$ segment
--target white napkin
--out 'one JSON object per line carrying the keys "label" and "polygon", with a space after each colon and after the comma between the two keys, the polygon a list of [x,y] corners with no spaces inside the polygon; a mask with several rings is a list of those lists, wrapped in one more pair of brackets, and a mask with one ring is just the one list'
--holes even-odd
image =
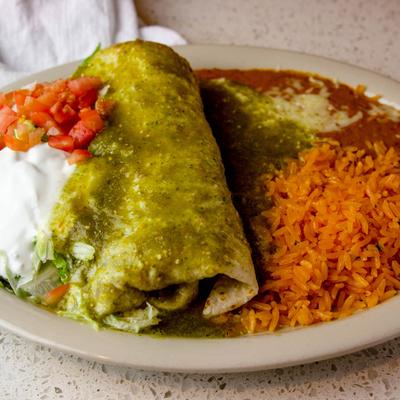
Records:
{"label": "white napkin", "polygon": [[71,61],[81,59],[89,55],[99,43],[105,48],[113,43],[139,38],[171,45],[180,45],[186,43],[185,39],[173,30],[158,26],[150,26],[140,27],[140,23],[132,0],[0,0],[0,86],[10,82],[30,73]]}

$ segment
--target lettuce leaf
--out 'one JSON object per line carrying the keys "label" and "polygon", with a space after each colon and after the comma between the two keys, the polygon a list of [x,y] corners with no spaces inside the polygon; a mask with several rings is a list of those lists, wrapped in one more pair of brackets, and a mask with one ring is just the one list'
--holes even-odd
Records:
{"label": "lettuce leaf", "polygon": [[33,296],[37,298],[40,298],[56,287],[60,285],[60,278],[57,270],[54,266],[52,262],[46,262],[35,275],[32,280],[28,282],[21,286],[21,289]]}
{"label": "lettuce leaf", "polygon": [[82,242],[75,242],[72,247],[71,252],[72,256],[78,260],[83,261],[89,261],[93,259],[95,254],[95,250],[94,247],[86,243]]}
{"label": "lettuce leaf", "polygon": [[89,306],[81,287],[75,284],[72,284],[65,299],[63,302],[63,309],[56,313],[60,315],[69,318],[88,323],[95,329],[98,330],[100,325],[92,318]]}
{"label": "lettuce leaf", "polygon": [[149,303],[146,303],[146,309],[139,309],[126,313],[122,316],[110,315],[103,319],[103,323],[113,328],[124,331],[138,333],[143,329],[148,327],[154,325],[158,324],[159,320],[157,317],[159,313],[159,311]]}

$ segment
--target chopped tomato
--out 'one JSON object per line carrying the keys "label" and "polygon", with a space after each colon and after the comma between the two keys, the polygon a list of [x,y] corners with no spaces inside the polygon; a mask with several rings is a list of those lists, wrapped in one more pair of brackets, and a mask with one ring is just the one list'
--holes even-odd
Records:
{"label": "chopped tomato", "polygon": [[36,83],[33,88],[32,91],[31,95],[34,97],[38,97],[42,95],[44,91],[44,84],[38,83]]}
{"label": "chopped tomato", "polygon": [[99,132],[104,127],[104,123],[97,111],[89,108],[85,108],[80,111],[79,116],[85,126],[95,132]]}
{"label": "chopped tomato", "polygon": [[69,289],[70,288],[70,284],[63,284],[53,289],[46,294],[43,299],[43,303],[48,306],[54,306],[59,303],[64,296],[65,296]]}
{"label": "chopped tomato", "polygon": [[4,144],[8,147],[15,151],[26,151],[30,148],[40,143],[41,139],[45,132],[43,128],[37,128],[29,121],[24,121],[10,125],[4,137]]}
{"label": "chopped tomato", "polygon": [[74,140],[71,136],[65,135],[61,135],[57,136],[50,136],[48,139],[48,143],[51,147],[66,151],[67,152],[71,152],[74,148]]}
{"label": "chopped tomato", "polygon": [[75,149],[67,159],[67,160],[70,165],[78,163],[83,161],[94,156],[88,150],[82,149]]}
{"label": "chopped tomato", "polygon": [[0,106],[9,106],[11,107],[13,103],[13,96],[12,92],[8,92],[10,93],[0,93]]}
{"label": "chopped tomato", "polygon": [[43,128],[48,129],[58,126],[54,120],[51,115],[45,112],[35,112],[30,115],[30,120],[36,125]]}
{"label": "chopped tomato", "polygon": [[114,108],[115,104],[112,100],[104,99],[103,97],[99,97],[96,102],[95,105],[95,109],[99,114],[102,118],[106,118],[110,115],[113,108]]}
{"label": "chopped tomato", "polygon": [[9,148],[14,151],[26,152],[30,147],[29,142],[29,137],[30,136],[26,135],[21,136],[21,139],[17,138],[14,133],[16,128],[16,122],[8,127],[6,134],[4,136],[4,144]]}
{"label": "chopped tomato", "polygon": [[84,94],[78,97],[78,103],[80,108],[84,108],[91,107],[96,102],[98,95],[97,90],[93,89],[94,90],[90,90]]}
{"label": "chopped tomato", "polygon": [[81,77],[72,80],[61,79],[51,83],[35,84],[29,89],[22,89],[7,93],[0,93],[0,150],[6,146],[17,151],[24,151],[41,142],[44,135],[48,137],[48,144],[52,147],[66,151],[71,152],[75,149],[82,149],[70,157],[70,162],[78,162],[91,156],[89,152],[85,150],[96,135],[104,126],[103,118],[108,117],[114,102],[98,98],[98,91],[102,84],[101,79],[94,77]]}
{"label": "chopped tomato", "polygon": [[13,136],[9,135],[4,135],[4,144],[9,148],[14,151],[24,152],[28,151],[30,147],[28,141],[22,141],[17,139]]}
{"label": "chopped tomato", "polygon": [[58,136],[63,134],[63,133],[60,128],[59,128],[55,126],[54,127],[50,127],[47,132],[47,136]]}
{"label": "chopped tomato", "polygon": [[66,123],[62,124],[59,125],[60,130],[64,133],[62,134],[69,134],[74,125],[76,124],[77,120],[78,119],[73,119],[75,120],[67,121]]}
{"label": "chopped tomato", "polygon": [[76,120],[77,115],[76,111],[73,110],[71,106],[67,104],[65,105],[59,101],[58,100],[50,109],[50,111],[54,118],[57,123],[61,124],[74,120]]}
{"label": "chopped tomato", "polygon": [[50,113],[53,115],[61,111],[63,105],[61,101],[56,101],[50,108]]}
{"label": "chopped tomato", "polygon": [[77,96],[81,96],[87,93],[88,91],[93,90],[97,91],[102,85],[102,83],[100,79],[96,77],[82,77],[74,79],[73,79],[68,82],[68,87],[71,92],[75,95]]}
{"label": "chopped tomato", "polygon": [[34,112],[41,112],[48,111],[48,107],[33,97],[31,96],[27,96],[25,100],[24,107],[24,111],[29,115]]}
{"label": "chopped tomato", "polygon": [[58,93],[58,101],[60,101],[71,106],[71,107],[75,109],[78,107],[78,103],[77,98],[73,93],[72,94],[69,90],[64,92]]}
{"label": "chopped tomato", "polygon": [[59,79],[55,81],[48,86],[48,89],[55,92],[62,92],[66,90],[67,90],[68,85],[68,81],[65,79]]}
{"label": "chopped tomato", "polygon": [[23,106],[26,98],[30,93],[30,91],[25,89],[21,89],[23,90],[18,90],[14,92],[13,91],[13,96],[15,104],[18,106]]}
{"label": "chopped tomato", "polygon": [[28,142],[29,142],[29,146],[32,147],[41,143],[42,139],[43,136],[45,132],[44,131],[42,128],[37,128],[35,129],[29,133],[29,137]]}
{"label": "chopped tomato", "polygon": [[0,134],[5,134],[9,126],[14,123],[17,119],[17,115],[16,114],[10,107],[6,106],[4,106],[4,107],[0,109]]}
{"label": "chopped tomato", "polygon": [[79,121],[74,125],[69,133],[70,137],[73,138],[75,148],[83,148],[87,147],[92,140],[93,140],[96,135],[96,133],[92,130],[86,127],[83,121]]}
{"label": "chopped tomato", "polygon": [[7,132],[7,136],[8,135],[14,136],[17,139],[24,142],[29,142],[29,135],[35,128],[33,124],[28,121],[24,121],[26,122],[18,122]]}
{"label": "chopped tomato", "polygon": [[40,96],[37,99],[39,102],[46,106],[47,110],[50,109],[53,104],[57,102],[58,97],[57,93],[53,91],[47,90]]}

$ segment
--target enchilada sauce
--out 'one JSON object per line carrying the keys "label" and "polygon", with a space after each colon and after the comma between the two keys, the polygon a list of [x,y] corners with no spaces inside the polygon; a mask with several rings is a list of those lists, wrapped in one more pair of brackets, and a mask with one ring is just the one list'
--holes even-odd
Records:
{"label": "enchilada sauce", "polygon": [[316,136],[334,138],[343,145],[353,145],[359,147],[365,147],[367,142],[381,140],[388,146],[400,147],[400,112],[384,105],[379,102],[379,96],[369,97],[365,94],[365,87],[360,85],[354,89],[345,84],[313,74],[287,70],[271,70],[265,69],[241,70],[229,69],[225,70],[219,69],[204,69],[195,71],[197,76],[200,80],[207,80],[219,78],[225,78],[250,87],[258,91],[272,96],[279,94],[289,99],[294,94],[315,94],[320,92],[322,85],[326,88],[327,98],[333,108],[345,110],[350,118],[361,112],[362,117],[349,125],[338,130],[323,132],[319,132]]}

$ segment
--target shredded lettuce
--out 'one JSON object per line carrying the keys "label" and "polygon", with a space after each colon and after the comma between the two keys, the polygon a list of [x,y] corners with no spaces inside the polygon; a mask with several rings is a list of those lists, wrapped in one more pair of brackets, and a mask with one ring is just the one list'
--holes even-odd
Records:
{"label": "shredded lettuce", "polygon": [[21,289],[28,293],[32,296],[39,298],[43,297],[47,293],[56,287],[60,285],[60,278],[57,270],[54,266],[52,262],[48,262],[43,265],[38,273],[36,273],[32,280],[22,285]]}
{"label": "shredded lettuce", "polygon": [[146,309],[138,309],[124,314],[124,316],[109,315],[103,319],[104,324],[116,329],[130,332],[139,333],[141,330],[150,326],[158,324],[159,320],[157,317],[159,313],[159,311],[149,303],[146,303]]}
{"label": "shredded lettuce", "polygon": [[8,257],[4,251],[0,251],[0,270],[5,272],[5,281],[16,295],[20,297],[33,296],[31,297],[39,298],[43,296],[51,290],[63,283],[68,281],[70,274],[70,260],[62,256],[54,251],[54,247],[52,239],[44,231],[39,231],[36,236],[33,243],[32,266],[33,278],[28,281],[26,276],[14,275],[10,269]]}
{"label": "shredded lettuce", "polygon": [[0,270],[5,271],[6,278],[12,290],[16,295],[18,291],[18,280],[19,280],[12,272],[9,267],[9,262],[7,254],[3,251],[0,251]]}
{"label": "shredded lettuce", "polygon": [[11,287],[13,291],[16,295],[19,295],[18,284],[18,282],[19,278],[15,275],[12,272],[7,264],[5,267],[6,275],[7,280]]}
{"label": "shredded lettuce", "polygon": [[40,266],[39,262],[44,263],[49,260],[54,260],[54,248],[52,239],[48,235],[42,231],[39,231],[36,236],[34,243],[34,251],[32,259],[32,262],[36,272],[37,272]]}
{"label": "shredded lettuce", "polygon": [[65,257],[58,253],[55,253],[55,257],[54,258],[53,263],[56,268],[58,272],[58,274],[62,283],[65,283],[69,281],[71,268],[70,266],[70,262]]}
{"label": "shredded lettuce", "polygon": [[[22,276],[14,274],[10,269],[9,266],[9,262],[7,254],[3,251],[0,250],[0,270],[5,271],[6,279],[6,283],[8,283],[9,287],[18,297],[25,297],[28,295],[27,294],[24,290],[19,287],[19,281],[21,277]],[[4,287],[4,284],[2,284],[2,287]]]}
{"label": "shredded lettuce", "polygon": [[81,287],[77,285],[71,285],[71,286],[66,297],[65,303],[63,305],[63,310],[58,311],[58,314],[65,317],[88,323],[95,329],[99,329],[99,325],[92,317],[84,294]]}
{"label": "shredded lettuce", "polygon": [[56,252],[55,252],[53,243],[52,238],[47,235],[43,231],[39,231],[35,239],[34,244],[34,251],[32,255],[32,265],[36,275],[40,270],[43,265],[50,260],[58,272],[58,274],[62,283],[66,283],[70,276],[70,261],[71,260]]}
{"label": "shredded lettuce", "polygon": [[42,264],[42,263],[39,257],[35,251],[31,254],[33,255],[31,257],[33,272],[34,270],[36,274],[39,271]]}
{"label": "shredded lettuce", "polygon": [[86,243],[82,242],[75,242],[72,247],[71,252],[72,256],[77,259],[83,261],[89,261],[93,259],[95,254],[95,250],[94,247]]}

